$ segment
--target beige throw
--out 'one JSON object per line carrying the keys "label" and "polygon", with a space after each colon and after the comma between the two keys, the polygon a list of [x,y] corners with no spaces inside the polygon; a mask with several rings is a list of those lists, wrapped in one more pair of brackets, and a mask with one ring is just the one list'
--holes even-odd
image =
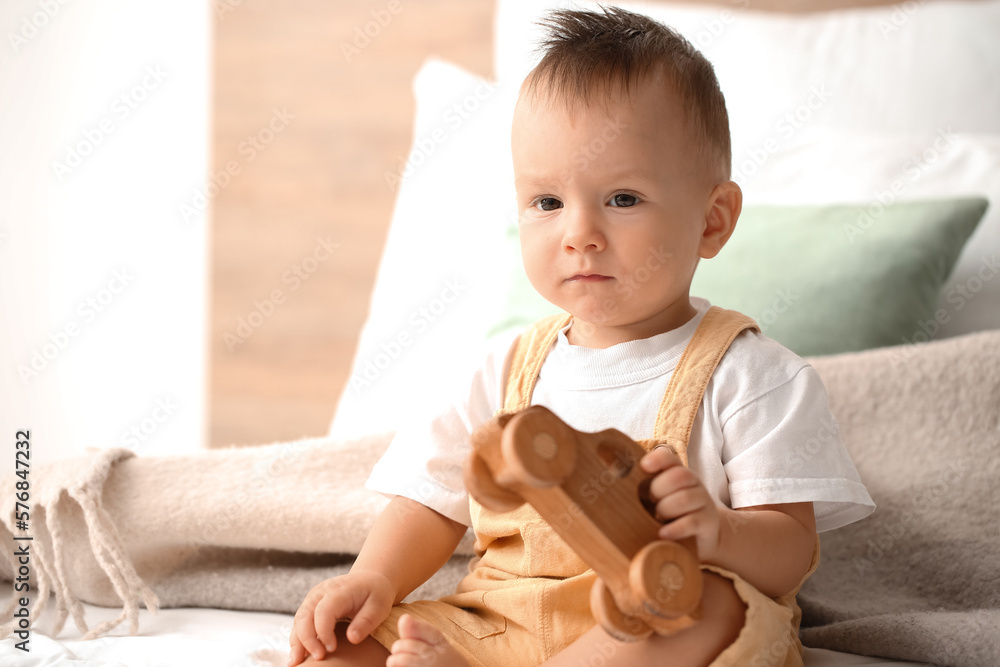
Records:
{"label": "beige throw", "polygon": [[[32,583],[40,591],[32,596],[31,618],[36,618],[53,594],[59,618],[51,633],[55,637],[70,614],[85,637],[96,637],[127,619],[134,634],[140,601],[148,607],[202,606],[294,612],[305,593],[323,578],[346,572],[387,498],[362,488],[367,474],[389,443],[391,433],[344,442],[318,438],[251,448],[214,450],[183,456],[140,457],[125,449],[107,450],[88,458],[62,461],[32,470],[31,515],[30,534]],[[0,511],[5,523],[0,529],[4,544],[12,544],[15,477],[0,483]],[[80,600],[103,606],[124,606],[120,617],[87,631]],[[11,580],[16,566],[6,548],[0,563],[0,579]],[[460,564],[447,568],[444,586],[453,585],[465,569]],[[458,551],[471,555],[471,543],[467,538]],[[9,622],[0,631],[5,637],[13,627]],[[13,607],[3,617],[10,620]]]}

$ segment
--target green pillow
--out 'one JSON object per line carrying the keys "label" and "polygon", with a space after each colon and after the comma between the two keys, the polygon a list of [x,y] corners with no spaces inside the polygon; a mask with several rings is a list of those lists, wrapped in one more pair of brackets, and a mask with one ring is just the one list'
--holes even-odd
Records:
{"label": "green pillow", "polygon": [[[756,319],[763,332],[802,356],[830,354],[927,340],[949,314],[938,310],[940,291],[949,276],[964,245],[979,222],[989,203],[984,198],[960,198],[880,204],[811,206],[753,206],[744,208],[732,237],[717,257],[698,263],[690,294],[708,299],[712,304],[740,311]],[[510,278],[507,301],[490,335],[523,326],[560,310],[542,299],[530,286],[520,261],[516,226],[508,234],[513,272]]]}

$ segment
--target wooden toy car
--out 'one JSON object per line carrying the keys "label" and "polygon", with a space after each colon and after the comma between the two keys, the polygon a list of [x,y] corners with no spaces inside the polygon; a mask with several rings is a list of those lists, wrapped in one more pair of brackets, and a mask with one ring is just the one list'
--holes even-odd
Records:
{"label": "wooden toy car", "polygon": [[648,490],[651,477],[637,465],[646,450],[620,431],[611,429],[595,433],[576,432],[544,406],[532,406],[513,414],[503,414],[482,425],[473,435],[473,451],[464,467],[465,484],[474,498],[485,507],[496,511],[511,511],[527,501],[598,575],[589,600],[595,620],[611,635],[625,642],[647,637],[652,633],[669,634],[691,625],[701,618],[702,581],[694,538],[685,539],[682,543],[660,540],[657,535],[661,523],[655,519]]}

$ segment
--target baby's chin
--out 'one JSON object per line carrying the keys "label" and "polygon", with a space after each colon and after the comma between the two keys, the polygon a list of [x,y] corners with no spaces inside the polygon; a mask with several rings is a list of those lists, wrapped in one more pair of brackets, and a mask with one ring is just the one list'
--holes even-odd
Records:
{"label": "baby's chin", "polygon": [[574,315],[570,329],[567,334],[567,339],[571,344],[583,347],[604,348],[630,340],[624,328],[616,324],[614,320],[602,322],[584,318]]}
{"label": "baby's chin", "polygon": [[[662,309],[654,312],[644,311],[637,312],[625,307],[613,315],[608,315],[606,311],[602,314],[574,313],[570,311],[574,318],[572,326],[577,328],[578,340],[585,341],[584,345],[591,347],[605,347],[622,342],[647,338],[679,328],[688,322],[698,312],[692,304],[685,308],[679,303],[677,308]],[[570,342],[574,344],[581,344],[574,341],[571,335]]]}

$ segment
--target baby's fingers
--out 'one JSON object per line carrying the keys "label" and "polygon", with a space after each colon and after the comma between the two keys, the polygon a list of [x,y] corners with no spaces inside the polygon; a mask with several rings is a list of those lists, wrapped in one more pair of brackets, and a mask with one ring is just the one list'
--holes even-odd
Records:
{"label": "baby's fingers", "polygon": [[648,473],[654,473],[676,465],[682,465],[680,458],[668,445],[661,444],[655,447],[640,459],[640,465],[643,470]]}
{"label": "baby's fingers", "polygon": [[289,667],[293,667],[303,662],[308,654],[306,650],[303,646],[296,633],[295,628],[293,628],[289,640],[290,647],[289,658],[286,664]]}
{"label": "baby's fingers", "polygon": [[697,486],[675,490],[658,500],[655,506],[655,517],[661,521],[672,521],[681,517],[704,511],[710,500],[705,498],[705,494]]}
{"label": "baby's fingers", "polygon": [[[699,492],[704,489],[699,479],[687,468],[682,465],[676,465],[655,474],[652,479],[649,486],[649,493],[652,499],[657,502],[659,513],[659,518],[664,519],[673,518],[691,510],[691,507],[675,507],[681,512],[671,513],[665,510],[670,509],[672,503],[677,503],[681,498],[672,498],[679,493],[688,493]],[[669,503],[664,503],[663,499],[671,499]],[[707,497],[707,491],[703,495]]]}
{"label": "baby's fingers", "polygon": [[689,515],[673,520],[659,529],[658,534],[660,539],[677,541],[689,537],[697,537],[700,526],[699,518],[695,515]]}
{"label": "baby's fingers", "polygon": [[327,593],[316,606],[314,614],[314,622],[317,645],[322,644],[322,648],[331,653],[336,650],[337,642],[335,628],[338,621],[353,615],[356,604],[353,598],[355,594],[350,591],[338,587]]}
{"label": "baby's fingers", "polygon": [[[699,557],[704,560],[712,557],[718,547],[720,526],[718,510],[712,505],[707,504],[700,508],[686,513],[682,513],[658,530],[659,539],[679,541],[685,538],[695,538],[697,545]],[[668,510],[671,514],[677,510]]]}
{"label": "baby's fingers", "polygon": [[359,610],[353,617],[345,633],[349,641],[356,644],[360,642],[385,620],[391,605],[391,601],[382,600],[376,594],[370,593]]}
{"label": "baby's fingers", "polygon": [[[301,650],[302,656],[299,662],[305,659],[307,653],[317,660],[325,658],[326,650],[321,639],[317,637],[317,624],[318,619],[315,613],[319,605],[308,604],[308,598],[296,613],[292,634]],[[292,658],[296,658],[295,644],[293,644]]]}

